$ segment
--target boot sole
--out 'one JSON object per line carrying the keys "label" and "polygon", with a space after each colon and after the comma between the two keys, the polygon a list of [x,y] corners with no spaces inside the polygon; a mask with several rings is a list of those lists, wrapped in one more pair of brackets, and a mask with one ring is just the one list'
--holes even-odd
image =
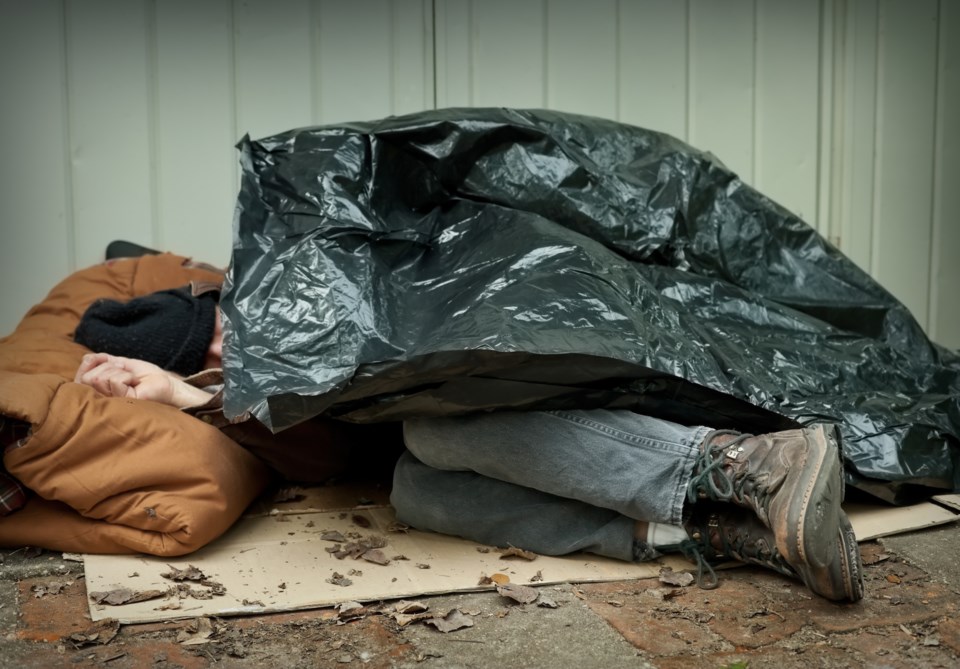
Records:
{"label": "boot sole", "polygon": [[845,513],[841,512],[836,543],[836,557],[834,562],[824,568],[812,569],[804,565],[799,570],[799,576],[812,591],[830,600],[854,602],[860,601],[864,596],[864,583],[860,551],[853,529]]}
{"label": "boot sole", "polygon": [[785,530],[786,542],[784,557],[795,566],[806,565],[815,570],[827,568],[837,562],[837,546],[831,538],[837,537],[840,530],[841,503],[843,494],[843,480],[836,428],[831,426],[819,425],[805,429],[808,452],[801,468],[800,480],[805,482],[803,489],[789,504]]}

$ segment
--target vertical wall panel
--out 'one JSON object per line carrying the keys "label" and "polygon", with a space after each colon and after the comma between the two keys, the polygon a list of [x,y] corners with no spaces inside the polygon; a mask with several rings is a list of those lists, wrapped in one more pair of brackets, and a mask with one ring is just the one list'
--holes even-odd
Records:
{"label": "vertical wall panel", "polygon": [[[357,0],[349,3],[327,0],[319,3],[317,83],[319,87],[319,121],[325,123],[371,119],[418,108],[431,99],[431,83],[424,81],[425,20],[393,22],[395,14],[413,10],[418,17],[423,16],[423,2],[413,2],[395,6],[388,0]],[[415,82],[397,83],[396,74],[413,77]]]}
{"label": "vertical wall panel", "polygon": [[429,0],[392,0],[391,28],[393,33],[391,58],[392,62],[392,114],[404,114],[435,107],[433,60],[433,3]]}
{"label": "vertical wall panel", "polygon": [[611,118],[616,118],[618,109],[617,34],[617,5],[615,0],[596,0],[588,3],[577,0],[549,0],[547,12],[547,103],[550,108],[571,112]]}
{"label": "vertical wall panel", "polygon": [[934,221],[933,267],[931,285],[931,335],[938,342],[955,350],[960,349],[960,226],[960,120],[960,3],[941,1],[940,10],[937,129],[935,146]]}
{"label": "vertical wall panel", "polygon": [[313,91],[315,84],[312,72],[312,16],[310,0],[235,0],[235,25],[236,99],[237,128],[240,135],[249,133],[254,139],[313,123]]}
{"label": "vertical wall panel", "polygon": [[150,76],[147,3],[142,0],[96,0],[82,4],[65,3],[69,72],[70,157],[73,188],[73,220],[76,242],[76,266],[82,267],[103,261],[105,247],[104,240],[123,239],[153,246],[151,146]]}
{"label": "vertical wall panel", "polygon": [[756,66],[756,105],[753,178],[752,185],[799,216],[812,225],[817,225],[818,186],[819,92],[819,49],[820,15],[818,4],[798,2],[794,0],[765,0],[757,3],[758,12]]}
{"label": "vertical wall panel", "polygon": [[928,316],[929,272],[932,226],[933,143],[934,134],[937,40],[937,0],[882,0],[880,7],[880,86],[878,94],[877,162],[876,167],[872,270],[875,277],[908,307],[921,324],[926,325]]}
{"label": "vertical wall panel", "polygon": [[435,25],[436,31],[434,42],[436,50],[435,70],[436,74],[436,103],[439,108],[449,107],[472,106],[472,51],[471,0],[436,0],[435,9]]}
{"label": "vertical wall panel", "polygon": [[233,209],[237,191],[234,145],[237,139],[234,99],[231,2],[223,0],[198,3],[186,0],[165,0],[156,3],[156,116],[157,180],[160,247],[224,265],[229,258]]}
{"label": "vertical wall panel", "polygon": [[689,46],[687,40],[687,4],[673,0],[620,0],[618,34],[619,54],[619,104],[618,117],[623,122],[664,132],[685,140],[687,131],[687,63]]}
{"label": "vertical wall panel", "polygon": [[40,0],[26,3],[15,0],[1,0],[0,6],[0,141],[4,154],[0,164],[0,228],[3,240],[0,244],[0,337],[12,331],[28,308],[43,298],[47,291],[72,268],[72,233],[69,210],[69,181],[66,166],[66,88],[62,4],[56,1]]}
{"label": "vertical wall panel", "polygon": [[478,106],[504,106],[524,108],[540,108],[546,106],[546,89],[547,85],[545,3],[538,0],[523,2],[512,0],[475,0],[470,3],[472,32],[471,41],[471,61],[475,64],[471,76],[472,95],[471,104]]}
{"label": "vertical wall panel", "polygon": [[753,183],[754,45],[754,2],[750,0],[729,0],[722,2],[707,0],[690,0],[690,82],[689,141],[698,148],[710,151],[748,183]]}
{"label": "vertical wall panel", "polygon": [[832,222],[832,229],[839,238],[841,249],[864,270],[872,271],[875,168],[878,66],[878,9],[876,0],[866,0],[848,4],[844,24],[845,52],[837,55],[844,58],[843,78],[843,92],[834,102],[843,106],[839,135],[833,140],[839,144],[839,165],[835,166],[839,173],[834,194],[839,204],[834,209],[838,218]]}

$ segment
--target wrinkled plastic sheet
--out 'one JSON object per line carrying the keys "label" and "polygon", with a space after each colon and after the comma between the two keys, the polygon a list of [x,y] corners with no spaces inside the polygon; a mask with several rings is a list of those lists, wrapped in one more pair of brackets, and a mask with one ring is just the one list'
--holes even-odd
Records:
{"label": "wrinkled plastic sheet", "polygon": [[840,424],[849,483],[882,498],[902,503],[935,490],[960,490],[960,358],[930,341],[904,306],[796,216],[744,183],[717,159],[664,134],[594,118],[542,111],[464,109],[432,111],[373,122],[300,129],[240,145],[243,176],[236,214],[233,254],[224,297],[226,412],[233,417],[249,412],[276,431],[321,414],[358,423],[501,409],[627,408],[681,422],[761,432],[821,421]]}

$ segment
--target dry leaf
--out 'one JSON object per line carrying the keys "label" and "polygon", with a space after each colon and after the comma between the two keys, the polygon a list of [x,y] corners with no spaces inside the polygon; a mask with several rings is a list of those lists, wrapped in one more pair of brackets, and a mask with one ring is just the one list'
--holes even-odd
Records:
{"label": "dry leaf", "polygon": [[366,561],[381,565],[387,565],[391,562],[380,549],[371,549],[364,552],[360,557]]}
{"label": "dry leaf", "polygon": [[187,580],[192,581],[201,581],[207,578],[205,574],[193,565],[188,565],[187,569],[180,569],[168,564],[171,572],[161,573],[161,577],[179,582]]}
{"label": "dry leaf", "polygon": [[367,528],[371,527],[371,523],[369,519],[364,516],[358,514],[354,514],[351,519],[354,524],[358,526],[363,528]]}
{"label": "dry leaf", "polygon": [[420,602],[401,600],[394,605],[394,611],[398,613],[410,614],[423,612],[428,610],[428,606]]}
{"label": "dry leaf", "polygon": [[115,606],[140,602],[158,598],[165,596],[168,593],[158,590],[136,591],[126,588],[119,588],[113,590],[101,592],[93,592],[89,593],[89,597],[97,604],[105,604]]}
{"label": "dry leaf", "polygon": [[499,550],[501,559],[513,557],[517,557],[530,561],[537,559],[537,554],[513,546],[507,547],[509,548]]}
{"label": "dry leaf", "polygon": [[56,581],[52,581],[46,585],[35,585],[30,588],[36,598],[40,598],[46,595],[58,595],[65,588],[69,585],[69,583]]}
{"label": "dry leaf", "polygon": [[178,633],[177,640],[180,644],[185,646],[206,644],[211,641],[210,637],[214,634],[212,623],[208,618],[197,618],[193,626],[193,631],[182,630]]}
{"label": "dry leaf", "polygon": [[890,573],[886,576],[886,580],[891,583],[895,584],[899,584],[903,581],[901,579],[898,575]]}
{"label": "dry leaf", "polygon": [[350,586],[354,582],[338,572],[334,572],[330,578],[326,579],[326,582],[330,583],[337,586],[346,587]]}
{"label": "dry leaf", "polygon": [[113,640],[116,636],[120,627],[119,622],[115,619],[110,618],[102,620],[90,627],[82,631],[73,633],[67,636],[63,637],[63,640],[68,641],[77,648],[94,644],[104,645]]}
{"label": "dry leaf", "polygon": [[340,603],[336,608],[338,613],[338,619],[343,620],[349,620],[362,617],[367,614],[368,610],[361,603],[354,601]]}
{"label": "dry leaf", "polygon": [[482,574],[478,582],[478,585],[502,585],[510,582],[510,578],[506,574],[496,573],[491,576],[489,576]]}
{"label": "dry leaf", "polygon": [[694,582],[695,578],[690,572],[674,572],[670,567],[665,567],[660,570],[659,577],[659,581],[667,585],[682,587],[688,586]]}
{"label": "dry leaf", "polygon": [[538,593],[536,589],[524,585],[507,583],[502,585],[497,585],[497,592],[501,595],[522,604],[526,604],[534,602],[538,597]]}
{"label": "dry leaf", "polygon": [[345,543],[347,539],[338,531],[326,531],[321,534],[320,538],[322,540]]}
{"label": "dry leaf", "polygon": [[468,627],[472,627],[474,623],[472,619],[465,615],[457,609],[451,609],[445,616],[426,619],[424,624],[433,625],[439,632],[447,633]]}

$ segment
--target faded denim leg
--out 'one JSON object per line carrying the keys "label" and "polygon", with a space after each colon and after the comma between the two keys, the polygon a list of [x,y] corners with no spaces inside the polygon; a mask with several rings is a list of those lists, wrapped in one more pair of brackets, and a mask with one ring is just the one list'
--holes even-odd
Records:
{"label": "faded denim leg", "polygon": [[578,551],[585,551],[622,560],[640,560],[653,558],[657,554],[647,549],[645,542],[635,542],[633,538],[634,521],[616,512],[487,477],[471,471],[441,470],[425,465],[408,451],[400,457],[395,469],[391,501],[400,521],[418,529],[459,536],[478,543],[504,547],[511,545],[545,555],[562,555]]}
{"label": "faded denim leg", "polygon": [[[406,420],[403,429],[407,448],[421,462],[436,470],[471,472],[493,479],[619,513],[629,519],[677,525],[682,523],[686,490],[701,443],[710,431],[708,427],[688,427],[623,410],[597,410],[537,412],[498,412],[465,417]],[[479,503],[507,507],[514,502],[503,497],[486,498]]]}

